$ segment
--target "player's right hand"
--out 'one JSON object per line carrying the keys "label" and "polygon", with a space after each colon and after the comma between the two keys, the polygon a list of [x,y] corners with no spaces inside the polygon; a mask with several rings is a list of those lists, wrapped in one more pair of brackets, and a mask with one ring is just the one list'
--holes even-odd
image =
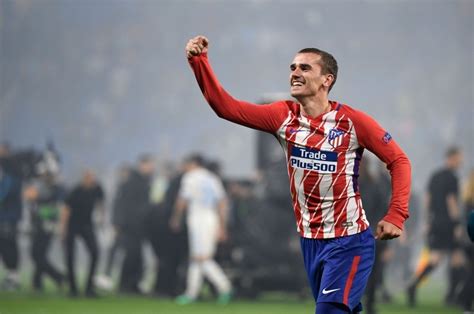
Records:
{"label": "player's right hand", "polygon": [[207,53],[208,49],[209,42],[207,38],[204,36],[200,35],[193,38],[189,40],[186,46],[186,52],[187,58],[191,58],[191,57],[200,55],[202,53]]}

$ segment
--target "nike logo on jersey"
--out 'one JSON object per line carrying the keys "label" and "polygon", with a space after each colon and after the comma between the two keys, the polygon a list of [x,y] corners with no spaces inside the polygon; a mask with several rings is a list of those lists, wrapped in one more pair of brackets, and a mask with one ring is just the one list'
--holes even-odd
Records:
{"label": "nike logo on jersey", "polygon": [[325,287],[322,291],[322,292],[324,295],[329,294],[336,291],[340,290],[340,288],[328,290],[327,291]]}

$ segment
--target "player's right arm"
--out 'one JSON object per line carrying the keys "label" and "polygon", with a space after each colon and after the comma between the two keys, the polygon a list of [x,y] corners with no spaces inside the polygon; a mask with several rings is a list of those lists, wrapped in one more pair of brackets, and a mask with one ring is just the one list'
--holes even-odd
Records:
{"label": "player's right arm", "polygon": [[216,113],[220,117],[230,121],[236,123],[252,128],[272,133],[276,132],[286,118],[288,113],[287,104],[283,101],[266,105],[259,105],[238,100],[234,98],[221,86],[214,73],[210,65],[207,57],[208,45],[208,40],[203,36],[197,36],[189,41],[186,47],[186,52],[188,59],[197,81],[204,96],[211,107]]}

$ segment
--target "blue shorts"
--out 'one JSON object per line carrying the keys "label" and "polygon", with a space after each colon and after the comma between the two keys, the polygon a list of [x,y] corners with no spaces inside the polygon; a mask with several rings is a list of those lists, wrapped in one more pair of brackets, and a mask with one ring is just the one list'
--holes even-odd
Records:
{"label": "blue shorts", "polygon": [[314,298],[316,303],[323,302],[331,302],[344,304],[351,310],[361,306],[360,301],[362,297],[370,274],[373,266],[375,254],[375,240],[370,230],[369,228],[359,234],[331,239],[319,239],[301,238],[301,246],[305,267]]}

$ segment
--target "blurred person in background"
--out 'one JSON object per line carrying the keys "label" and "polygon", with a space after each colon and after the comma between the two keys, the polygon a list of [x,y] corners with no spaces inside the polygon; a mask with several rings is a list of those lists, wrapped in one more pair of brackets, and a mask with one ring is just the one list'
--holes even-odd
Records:
{"label": "blurred person in background", "polygon": [[146,228],[147,236],[157,260],[155,281],[152,288],[152,293],[155,297],[166,298],[175,298],[178,294],[178,268],[181,262],[186,241],[182,234],[178,235],[171,231],[169,223],[176,199],[181,175],[170,162],[166,162],[160,167],[160,171],[153,181],[151,194],[152,204],[148,215]]}
{"label": "blurred person in background", "polygon": [[[224,263],[229,262],[231,254],[232,244],[229,238],[230,236],[228,232],[225,241],[218,241],[216,249],[216,254],[214,255],[214,259],[222,268]],[[222,173],[222,168],[221,163],[217,160],[212,160],[208,158],[205,158],[206,160],[204,167],[205,168],[216,176],[221,182],[223,184],[224,190],[227,195],[227,184]],[[210,282],[208,278],[204,278],[204,285],[209,285],[211,292],[214,297],[219,295],[219,292],[214,285]],[[228,230],[230,225],[230,198],[226,195],[228,209],[226,224],[227,225],[226,230]]]}
{"label": "blurred person in background", "polygon": [[171,298],[175,298],[178,294],[179,290],[184,284],[185,278],[179,274],[180,266],[186,262],[188,255],[187,229],[186,225],[182,225],[178,230],[172,230],[169,223],[176,204],[184,171],[183,166],[178,170],[168,173],[168,182],[166,191],[153,220],[154,229],[150,234],[152,246],[159,260],[157,271],[157,277],[153,289],[153,294],[158,297]]}
{"label": "blurred person in background", "polygon": [[146,232],[147,220],[151,204],[150,202],[151,188],[152,181],[155,169],[155,162],[152,156],[148,154],[144,154],[138,158],[137,166],[131,172],[128,178],[123,185],[116,201],[115,214],[115,223],[118,234],[122,239],[123,247],[125,254],[122,264],[119,286],[120,292],[130,294],[141,294],[143,293],[139,285],[143,275],[144,269],[144,265],[142,247],[147,235]]}
{"label": "blurred person in background", "polygon": [[15,175],[10,166],[11,165],[10,146],[3,142],[0,146],[0,260],[2,260],[6,268],[6,276],[1,283],[0,288],[6,290],[16,290],[20,288],[18,271],[19,263],[19,252],[17,240],[17,227],[22,215],[22,195],[21,197],[22,186],[21,179]]}
{"label": "blurred person in background", "polygon": [[[385,180],[386,179],[382,174],[374,175],[371,170],[371,159],[364,156],[360,164],[358,181],[362,200],[368,221],[375,224],[371,224],[372,232],[376,234],[376,227],[375,223],[383,219],[384,213],[380,208],[387,208],[390,200],[390,182]],[[368,314],[373,314],[377,313],[375,308],[377,291],[382,291],[385,265],[384,256],[388,248],[388,242],[384,241],[376,241],[375,245],[375,256],[373,268],[368,281],[365,295],[366,299],[366,303],[365,309]]]}
{"label": "blurred person in background", "polygon": [[33,289],[39,292],[43,291],[43,276],[47,274],[56,284],[60,289],[66,277],[48,260],[48,253],[55,233],[58,229],[58,225],[60,210],[63,205],[64,196],[65,192],[63,188],[57,181],[57,179],[53,173],[46,172],[27,186],[24,193],[27,207],[29,208],[31,220],[31,255],[34,263],[33,284]]}
{"label": "blurred person in background", "polygon": [[221,165],[218,160],[210,160],[206,162],[205,168],[207,169],[214,174],[222,181],[223,179]]}
{"label": "blurred person in background", "polygon": [[64,242],[66,255],[67,273],[70,290],[69,292],[71,297],[78,297],[78,288],[76,283],[75,270],[76,255],[75,244],[76,238],[82,238],[89,255],[90,261],[85,293],[86,297],[94,298],[98,297],[93,282],[99,255],[98,245],[93,222],[93,214],[94,210],[98,211],[98,219],[101,225],[104,221],[105,215],[103,203],[104,201],[104,194],[103,189],[97,179],[95,173],[90,170],[85,170],[82,176],[81,182],[72,189],[66,198],[65,203],[61,211],[60,224],[61,222],[60,230]]}
{"label": "blurred person in background", "polygon": [[216,287],[219,294],[218,303],[227,304],[231,297],[231,283],[219,265],[215,262],[214,257],[218,241],[224,241],[227,237],[227,200],[223,185],[219,178],[204,167],[204,159],[198,155],[193,155],[185,160],[185,173],[183,177],[174,212],[170,221],[170,225],[173,230],[179,231],[185,210],[188,210],[186,219],[188,230],[188,240],[190,252],[190,260],[187,278],[187,285],[185,293],[177,298],[177,304],[187,304],[195,301],[199,295],[204,277]]}
{"label": "blurred person in background", "polygon": [[21,179],[21,172],[18,165],[19,163],[17,159],[15,154],[12,151],[11,145],[7,142],[3,142],[1,143],[0,144],[0,165],[2,168],[4,172],[8,173],[12,176],[19,178],[17,179]]}
{"label": "blurred person in background", "polygon": [[[421,206],[419,196],[416,192],[412,191],[409,202],[410,214],[410,218],[405,225],[405,229],[404,232],[397,242],[392,243],[390,250],[394,252],[393,257],[390,262],[391,273],[399,270],[401,277],[405,283],[412,279],[412,268],[411,263],[407,262],[413,260],[414,251],[414,247],[412,239],[419,236],[419,231],[421,229],[421,216],[420,218]],[[382,300],[386,302],[391,302],[391,297],[388,295]]]}
{"label": "blurred person in background", "polygon": [[112,235],[111,244],[107,251],[105,265],[104,274],[96,278],[97,283],[104,289],[109,290],[113,289],[113,282],[112,275],[113,267],[116,261],[118,253],[123,249],[124,242],[122,234],[119,230],[117,216],[119,212],[118,208],[119,208],[124,186],[128,179],[132,170],[131,166],[127,164],[123,164],[118,169],[117,173],[115,193],[112,204],[111,222],[112,226]]}
{"label": "blurred person in background", "polygon": [[464,274],[464,283],[459,296],[459,300],[465,313],[473,313],[474,293],[474,222],[474,169],[472,169],[464,188],[463,195],[463,203],[465,214],[465,218],[467,227],[467,231],[470,241],[464,241],[464,249],[467,260],[466,267],[466,274]]}
{"label": "blurred person in background", "polygon": [[407,290],[407,299],[409,306],[416,306],[416,293],[419,283],[431,273],[440,264],[441,260],[445,257],[449,259],[449,272],[448,276],[449,280],[448,290],[445,297],[445,303],[451,305],[455,303],[457,289],[462,281],[465,274],[465,263],[463,253],[461,249],[461,240],[464,233],[464,229],[461,222],[462,216],[459,204],[459,186],[458,177],[456,172],[460,167],[462,163],[463,157],[461,150],[455,146],[447,150],[445,157],[445,165],[440,169],[435,171],[429,180],[426,198],[426,208],[428,212],[428,224],[427,243],[430,250],[428,263],[412,278]]}
{"label": "blurred person in background", "polygon": [[259,105],[237,100],[227,93],[217,79],[209,63],[207,56],[209,41],[203,36],[198,36],[188,41],[186,48],[187,58],[205,98],[218,116],[236,123],[275,135],[287,155],[290,188],[305,266],[316,304],[317,314],[358,313],[363,309],[360,301],[373,265],[375,242],[363,209],[357,184],[358,166],[364,150],[368,149],[386,164],[392,178],[392,199],[387,213],[377,224],[376,238],[384,240],[392,239],[401,236],[404,221],[408,218],[408,201],[410,193],[411,177],[410,163],[405,154],[391,136],[371,117],[346,105],[328,99],[328,94],[336,81],[338,68],[336,60],[331,54],[315,48],[302,49],[296,55],[290,67],[290,93],[298,102],[286,100],[264,105]]}

